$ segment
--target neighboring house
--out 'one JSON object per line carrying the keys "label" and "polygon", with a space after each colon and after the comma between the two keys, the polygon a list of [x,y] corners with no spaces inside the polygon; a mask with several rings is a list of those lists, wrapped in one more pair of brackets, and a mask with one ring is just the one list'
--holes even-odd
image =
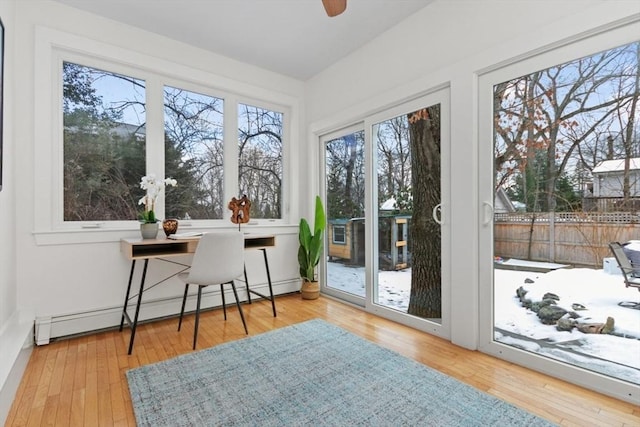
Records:
{"label": "neighboring house", "polygon": [[606,160],[601,162],[592,170],[593,182],[588,183],[583,200],[583,211],[590,211],[606,212],[623,211],[635,211],[640,210],[640,158],[631,158],[629,161],[629,168],[628,172],[629,180],[629,193],[630,199],[623,201],[623,192],[625,168],[625,159]]}
{"label": "neighboring house", "polygon": [[[592,170],[593,178],[593,197],[623,197],[623,186],[625,163],[625,159],[618,159],[614,160],[606,160],[601,162]],[[630,197],[640,197],[640,157],[638,158],[631,158],[629,162],[629,175]]]}

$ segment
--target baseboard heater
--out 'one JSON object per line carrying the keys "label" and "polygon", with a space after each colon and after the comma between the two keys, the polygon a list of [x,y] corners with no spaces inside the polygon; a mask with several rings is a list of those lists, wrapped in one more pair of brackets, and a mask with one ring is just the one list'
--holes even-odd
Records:
{"label": "baseboard heater", "polygon": [[[34,340],[37,345],[45,345],[54,340],[111,329],[119,326],[122,314],[122,306],[118,305],[80,312],[49,316],[37,316],[35,320]],[[172,297],[142,301],[139,316],[139,322],[157,320],[179,314],[182,300],[182,295]],[[222,302],[219,286],[211,286],[203,289],[202,300],[202,309],[221,307]],[[273,283],[273,290],[275,296],[298,291],[300,286],[300,279],[292,279]],[[250,287],[262,293],[268,294],[268,284],[254,284]],[[187,303],[187,311],[195,309],[196,294],[190,294]],[[246,301],[247,297],[244,285],[236,285],[240,300]],[[234,302],[232,292],[228,288],[224,291],[227,303]],[[135,310],[135,300],[130,300],[128,310],[129,315],[133,317]],[[252,295],[252,301],[261,299]]]}

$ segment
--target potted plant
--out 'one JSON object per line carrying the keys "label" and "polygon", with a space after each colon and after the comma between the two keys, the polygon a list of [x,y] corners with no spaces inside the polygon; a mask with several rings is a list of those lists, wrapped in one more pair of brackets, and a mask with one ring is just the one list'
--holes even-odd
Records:
{"label": "potted plant", "polygon": [[139,204],[144,204],[145,210],[139,214],[140,228],[143,239],[152,239],[156,238],[159,229],[157,224],[158,220],[155,214],[155,204],[158,196],[167,185],[176,186],[177,182],[175,179],[169,178],[162,180],[158,180],[153,173],[141,178],[140,187],[144,190],[146,190],[146,194],[139,200]]}
{"label": "potted plant", "polygon": [[315,206],[315,213],[313,234],[306,219],[301,218],[299,226],[299,243],[298,258],[300,275],[302,279],[301,291],[303,299],[315,299],[319,297],[320,289],[316,274],[316,267],[318,264],[322,253],[323,245],[323,233],[326,226],[326,221],[323,206],[320,197],[316,195]]}

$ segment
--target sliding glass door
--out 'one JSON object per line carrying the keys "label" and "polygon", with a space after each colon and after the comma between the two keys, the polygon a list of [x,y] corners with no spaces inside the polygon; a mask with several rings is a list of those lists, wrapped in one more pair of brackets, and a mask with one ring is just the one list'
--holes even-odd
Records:
{"label": "sliding glass door", "polygon": [[326,281],[325,292],[363,306],[369,311],[400,322],[444,336],[448,335],[448,317],[449,261],[447,257],[448,233],[446,217],[448,202],[448,168],[449,138],[448,91],[445,89],[366,118],[363,126],[345,130],[323,137],[326,203],[328,212]]}
{"label": "sliding glass door", "polygon": [[481,141],[492,142],[481,148],[481,245],[488,250],[481,254],[481,283],[492,285],[481,289],[481,346],[488,352],[627,399],[638,394],[640,383],[640,315],[637,290],[626,287],[608,245],[612,241],[636,241],[640,233],[637,218],[640,196],[639,186],[640,148],[637,137],[639,98],[640,42],[635,41],[593,53],[573,47],[546,55],[548,62],[543,67],[539,57],[486,74],[480,81],[481,93]]}

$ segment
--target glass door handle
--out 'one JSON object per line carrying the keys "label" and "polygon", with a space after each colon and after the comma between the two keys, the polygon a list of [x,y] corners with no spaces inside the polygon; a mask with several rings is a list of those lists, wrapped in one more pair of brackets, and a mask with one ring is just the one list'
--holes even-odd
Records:
{"label": "glass door handle", "polygon": [[488,225],[492,222],[494,213],[494,208],[492,204],[489,202],[485,201],[481,204],[483,204],[483,211],[485,215],[483,221],[483,225]]}
{"label": "glass door handle", "polygon": [[[441,203],[439,203],[433,208],[432,215],[434,220],[437,224],[442,225],[443,223],[442,219],[441,218],[441,207],[442,207]],[[437,214],[440,213],[440,216]]]}

